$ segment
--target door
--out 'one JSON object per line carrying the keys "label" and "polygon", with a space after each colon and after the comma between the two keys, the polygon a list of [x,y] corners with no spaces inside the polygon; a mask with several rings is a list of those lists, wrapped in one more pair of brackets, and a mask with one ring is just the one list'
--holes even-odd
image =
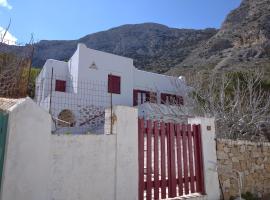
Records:
{"label": "door", "polygon": [[4,113],[1,113],[0,111],[0,186],[1,186],[3,170],[4,163],[5,151],[6,138],[7,132],[8,115]]}

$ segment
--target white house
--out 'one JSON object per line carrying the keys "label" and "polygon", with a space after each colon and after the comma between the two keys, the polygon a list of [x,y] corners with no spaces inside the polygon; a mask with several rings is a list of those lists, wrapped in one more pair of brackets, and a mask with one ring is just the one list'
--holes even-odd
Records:
{"label": "white house", "polygon": [[100,129],[100,124],[104,124],[104,110],[114,105],[138,106],[146,102],[161,104],[166,103],[172,103],[184,104],[184,98],[186,85],[182,76],[178,78],[140,70],[134,67],[132,59],[103,52],[87,48],[84,44],[78,44],[77,49],[72,57],[67,62],[49,59],[46,62],[41,72],[36,80],[36,102],[50,112],[55,120],[56,128],[69,126],[66,131],[73,127],[73,131],[81,133],[84,131],[89,131],[89,128],[94,129]]}

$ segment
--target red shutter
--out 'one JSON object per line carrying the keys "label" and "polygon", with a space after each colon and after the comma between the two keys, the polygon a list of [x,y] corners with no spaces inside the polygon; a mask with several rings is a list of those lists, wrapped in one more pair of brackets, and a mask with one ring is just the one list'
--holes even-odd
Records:
{"label": "red shutter", "polygon": [[66,91],[66,81],[62,80],[56,80],[55,87],[55,91],[64,92]]}
{"label": "red shutter", "polygon": [[112,75],[108,75],[108,91],[109,93],[120,94],[121,92],[121,78],[118,76]]}
{"label": "red shutter", "polygon": [[133,90],[133,106],[137,106],[138,104],[138,90]]}

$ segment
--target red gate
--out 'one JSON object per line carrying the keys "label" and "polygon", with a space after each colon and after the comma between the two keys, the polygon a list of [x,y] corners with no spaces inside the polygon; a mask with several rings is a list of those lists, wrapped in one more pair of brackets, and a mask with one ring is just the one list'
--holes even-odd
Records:
{"label": "red gate", "polygon": [[139,200],[147,199],[146,200],[171,198],[196,193],[205,194],[204,185],[203,162],[202,155],[201,129],[200,125],[185,125],[170,123],[164,123],[162,122],[139,119],[139,196]]}

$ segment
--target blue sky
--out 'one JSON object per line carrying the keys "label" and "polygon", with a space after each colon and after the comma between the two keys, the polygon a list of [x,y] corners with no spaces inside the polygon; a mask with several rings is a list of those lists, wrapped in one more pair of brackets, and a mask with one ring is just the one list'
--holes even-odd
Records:
{"label": "blue sky", "polygon": [[130,24],[148,22],[154,22],[163,24],[171,27],[182,28],[191,28],[200,29],[210,27],[219,28],[226,15],[233,9],[239,6],[241,0],[71,0],[0,0],[0,27],[6,27],[10,18],[12,21],[10,33],[17,38],[19,43],[28,41],[32,32],[36,40],[47,39],[77,39],[87,34],[109,29],[110,28],[125,24]]}

